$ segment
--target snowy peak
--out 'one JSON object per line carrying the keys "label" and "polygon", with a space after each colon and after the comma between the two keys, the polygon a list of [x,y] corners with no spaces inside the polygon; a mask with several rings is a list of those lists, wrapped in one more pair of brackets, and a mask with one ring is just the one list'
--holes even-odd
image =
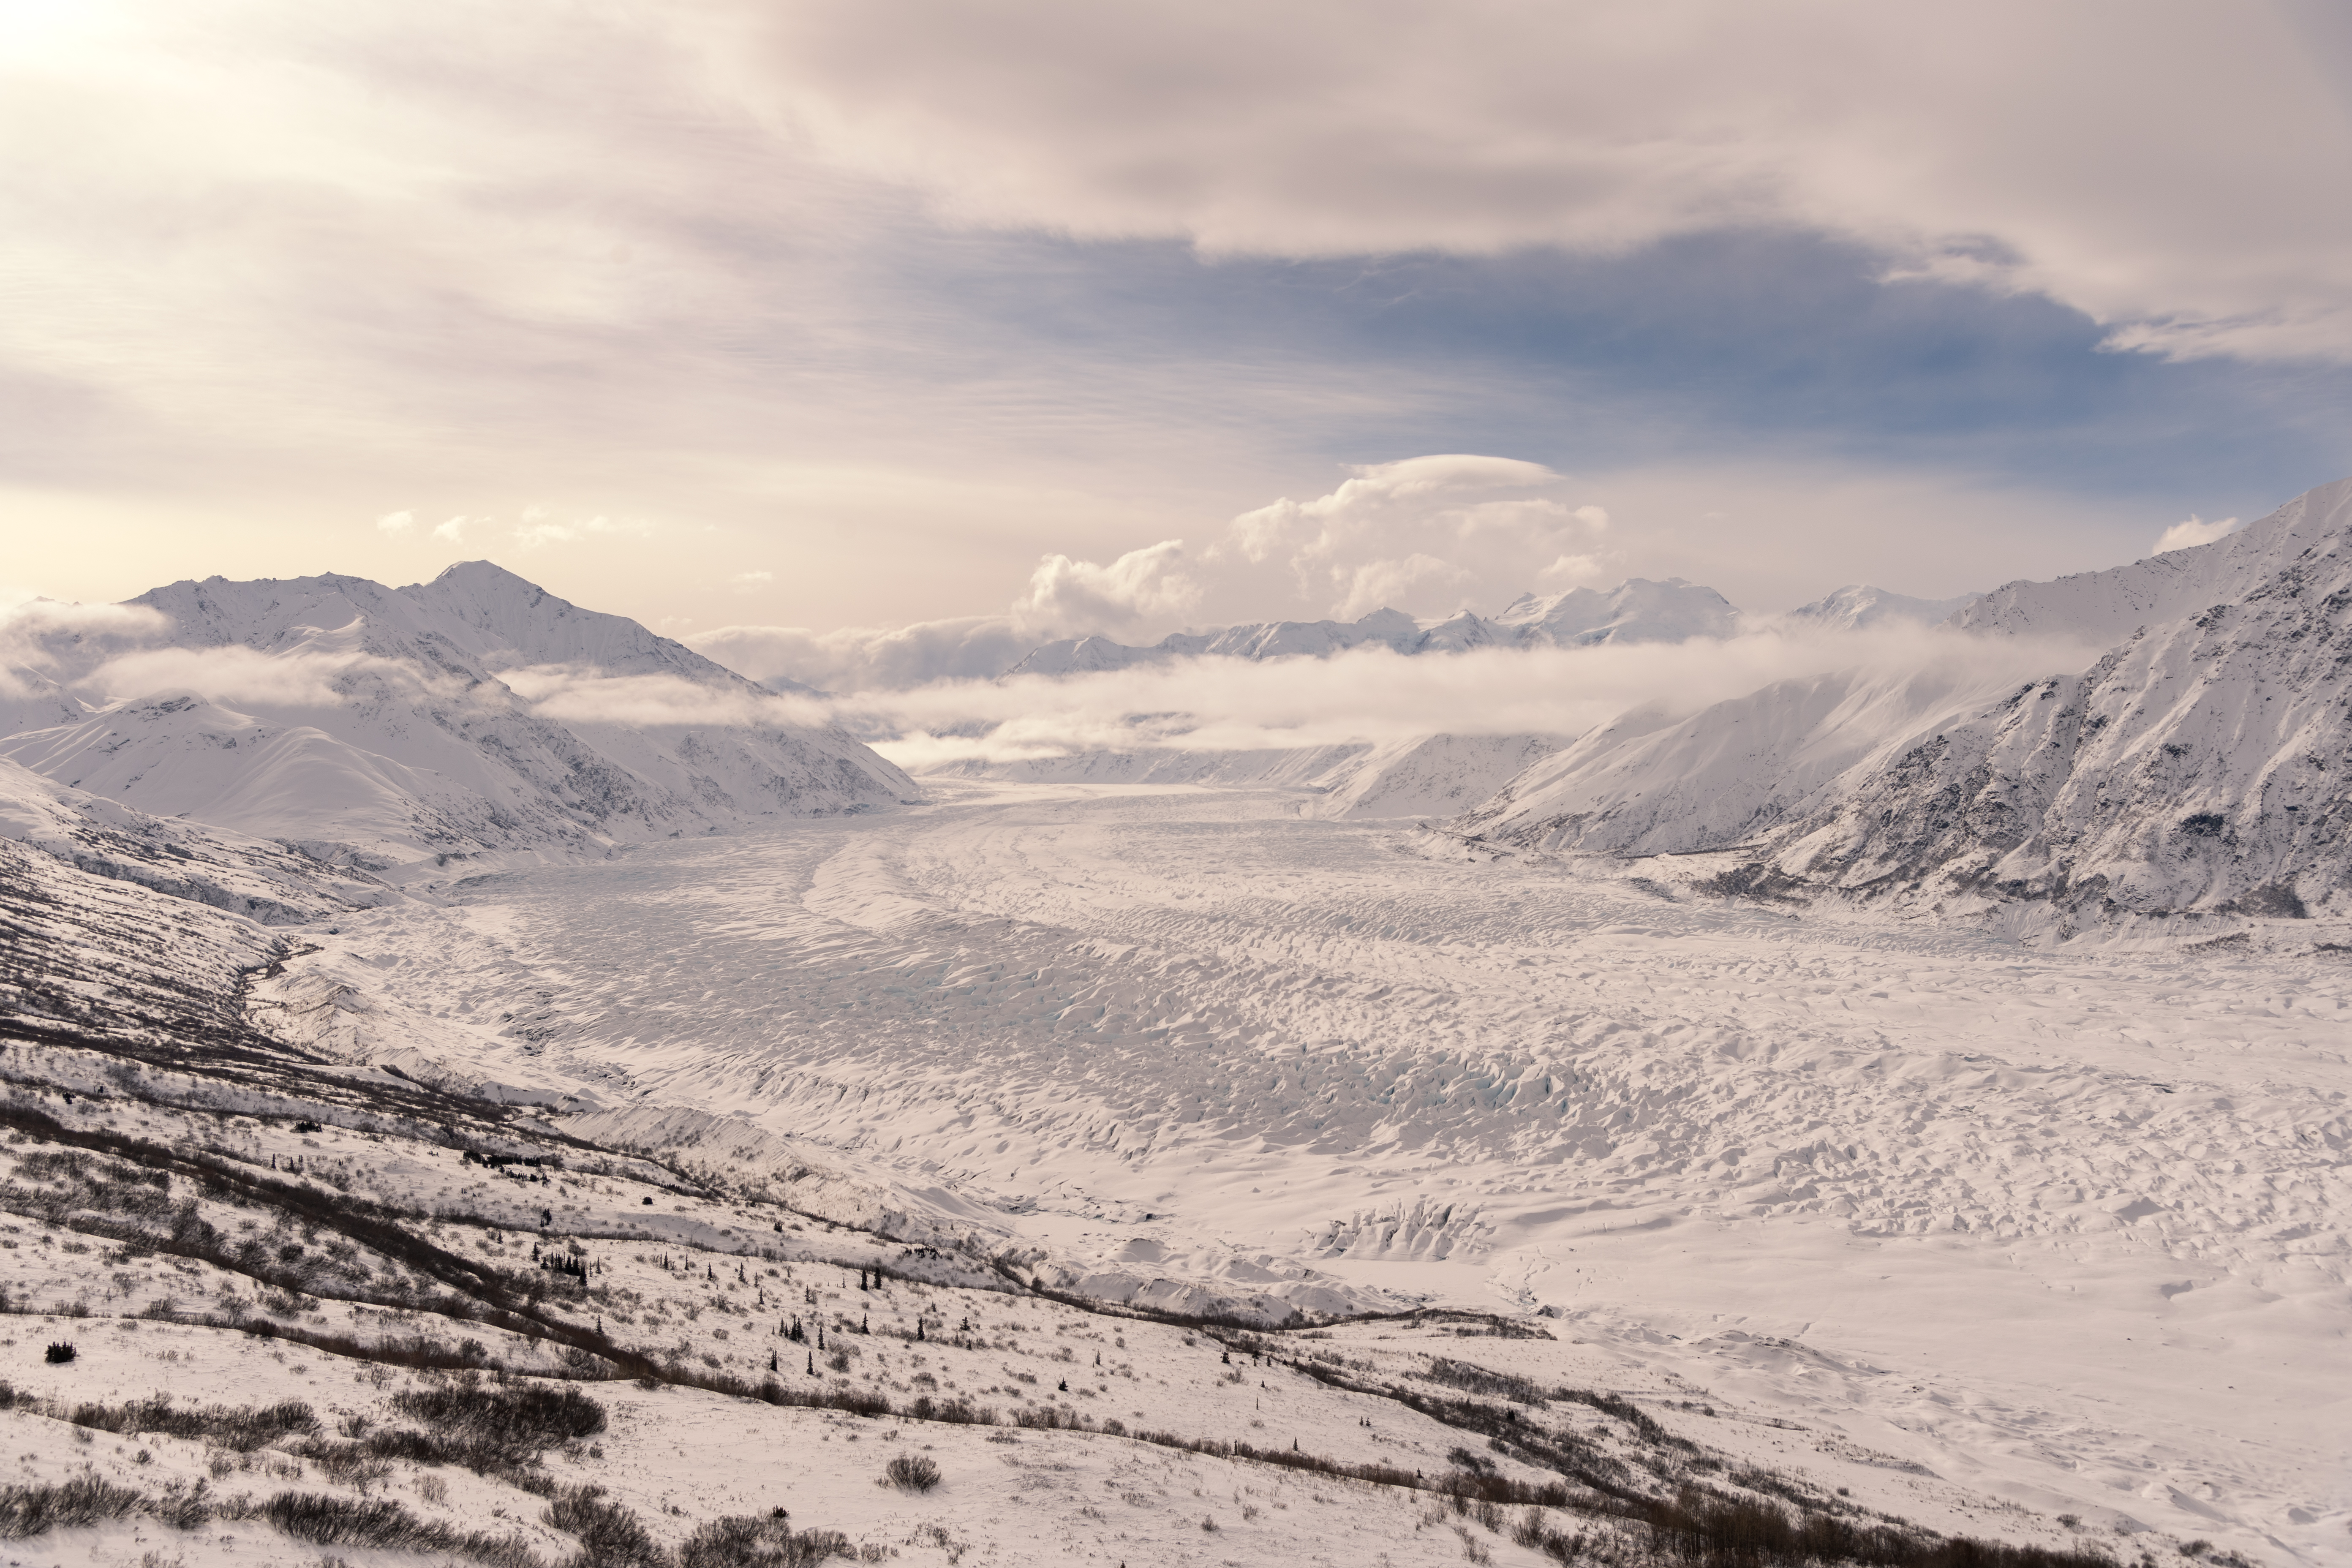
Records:
{"label": "snowy peak", "polygon": [[472,650],[499,666],[574,665],[593,668],[609,675],[667,674],[705,685],[750,686],[744,678],[625,616],[582,608],[488,561],[455,563],[430,583],[399,589],[396,595],[417,609],[424,623],[455,637],[459,627],[471,634]]}
{"label": "snowy peak", "polygon": [[1868,584],[1850,584],[1787,614],[1785,620],[1791,625],[1811,629],[1850,631],[1887,624],[1937,625],[1984,596],[1971,594],[1935,601],[1895,594]]}
{"label": "snowy peak", "polygon": [[1578,647],[1616,642],[1684,641],[1695,637],[1729,637],[1737,628],[1739,612],[1713,589],[1675,578],[1660,582],[1633,577],[1607,592],[1581,587],[1549,596],[1524,594],[1495,617],[1496,625],[1514,628],[1520,646]]}

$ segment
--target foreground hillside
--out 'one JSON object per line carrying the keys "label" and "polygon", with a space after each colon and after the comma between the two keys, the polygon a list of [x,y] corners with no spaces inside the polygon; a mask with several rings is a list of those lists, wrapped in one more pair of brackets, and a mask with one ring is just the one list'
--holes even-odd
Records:
{"label": "foreground hillside", "polygon": [[[0,1489],[0,1531],[42,1552],[106,1561],[140,1545],[184,1563],[312,1562],[320,1547],[383,1561],[739,1565],[824,1560],[1245,1562],[1647,1562],[1739,1542],[1774,1560],[1928,1564],[1969,1560],[1882,1508],[1788,1466],[1777,1428],[1675,1386],[1630,1394],[1578,1384],[1606,1366],[1541,1327],[1444,1312],[1298,1334],[1143,1318],[1043,1295],[976,1259],[908,1247],[425,1094],[367,1106],[301,1092],[310,1064],[281,1062],[268,1089],[165,1068],[122,1043],[24,1036],[6,1056],[1,1277],[14,1324],[0,1407],[24,1458]],[[1828,1468],[1885,1502],[1922,1489],[1858,1453]],[[2088,1568],[2099,1555],[2048,1530],[2054,1551],[2011,1552],[2015,1568]]]}

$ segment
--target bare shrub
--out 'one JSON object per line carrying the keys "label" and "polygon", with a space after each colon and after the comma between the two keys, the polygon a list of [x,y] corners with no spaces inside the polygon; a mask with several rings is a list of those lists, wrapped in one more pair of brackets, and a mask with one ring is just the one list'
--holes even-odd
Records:
{"label": "bare shrub", "polygon": [[548,1525],[575,1536],[583,1547],[575,1568],[669,1568],[669,1560],[634,1512],[607,1500],[603,1488],[592,1485],[558,1491],[543,1517]]}
{"label": "bare shrub", "polygon": [[937,1464],[925,1456],[901,1454],[892,1458],[885,1468],[885,1481],[903,1492],[928,1493],[940,1485],[941,1477]]}
{"label": "bare shrub", "polygon": [[793,1531],[782,1517],[729,1516],[702,1526],[678,1549],[677,1568],[804,1568],[837,1557],[857,1560],[859,1554],[844,1535],[835,1531]]}
{"label": "bare shrub", "polygon": [[540,1561],[520,1538],[465,1532],[418,1519],[399,1504],[386,1500],[361,1501],[323,1494],[286,1492],[274,1496],[259,1510],[259,1516],[291,1538],[322,1546],[357,1546],[419,1552],[446,1552],[470,1557],[492,1568],[542,1568]]}
{"label": "bare shrub", "polygon": [[78,1528],[140,1510],[145,1500],[143,1493],[87,1473],[61,1482],[0,1487],[0,1539],[20,1539],[41,1534],[54,1528]]}

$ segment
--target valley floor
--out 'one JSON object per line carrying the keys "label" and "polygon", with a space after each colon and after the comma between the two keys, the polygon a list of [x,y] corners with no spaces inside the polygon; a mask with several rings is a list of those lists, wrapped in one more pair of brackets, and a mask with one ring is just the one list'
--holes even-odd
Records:
{"label": "valley floor", "polygon": [[1759,1452],[1937,1530],[2039,1539],[2063,1516],[2121,1552],[2201,1539],[2264,1562],[2352,1562],[2352,1290],[2347,937],[2312,921],[2225,922],[2209,933],[2080,934],[1717,898],[1704,859],[1546,864],[1475,855],[1420,832],[1312,819],[1284,793],[938,783],[929,807],[634,850],[604,863],[485,874],[439,889],[448,902],[352,912],[254,994],[279,1033],[346,1055],[463,1071],[589,1115],[552,1120],[656,1148],[662,1111],[696,1107],[821,1155],[936,1233],[995,1238],[1067,1289],[1110,1300],[1265,1303],[1327,1312],[1440,1305],[1513,1315],[1553,1335],[1541,1372],[1723,1411]]}

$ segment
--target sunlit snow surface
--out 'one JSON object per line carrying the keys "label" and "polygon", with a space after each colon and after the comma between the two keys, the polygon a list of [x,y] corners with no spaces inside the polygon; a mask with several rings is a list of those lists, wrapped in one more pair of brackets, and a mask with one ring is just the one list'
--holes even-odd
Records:
{"label": "sunlit snow surface", "polygon": [[1426,1300],[1557,1314],[1555,1331],[1784,1414],[1823,1445],[1859,1444],[2035,1510],[2191,1533],[2235,1525],[2304,1560],[2344,1559],[2352,1493],[2345,1040],[2352,936],[2323,921],[2261,923],[2241,942],[2034,946],[1987,928],[1716,900],[1693,891],[1707,863],[1474,861],[1416,832],[1306,818],[1283,794],[940,784],[931,807],[720,840],[643,847],[610,862],[509,874],[444,889],[452,904],[356,912],[284,982],[340,986],[368,1048],[467,1052],[496,1080],[736,1114],[934,1198],[934,1215],[973,1215],[1098,1280],[1188,1279],[1315,1302]]}

